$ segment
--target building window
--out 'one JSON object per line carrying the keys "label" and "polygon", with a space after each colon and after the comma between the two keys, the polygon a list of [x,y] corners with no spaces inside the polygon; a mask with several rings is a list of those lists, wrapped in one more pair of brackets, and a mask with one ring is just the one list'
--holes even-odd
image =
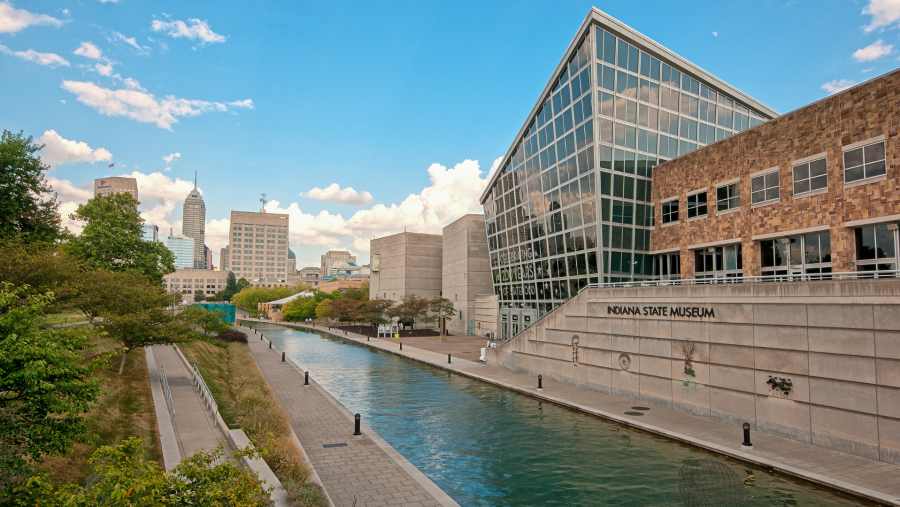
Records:
{"label": "building window", "polygon": [[751,178],[751,203],[755,204],[779,199],[779,170]]}
{"label": "building window", "polygon": [[793,179],[793,191],[794,195],[802,194],[808,192],[827,188],[827,161],[825,157],[817,160],[797,165],[792,167]]}
{"label": "building window", "polygon": [[[826,231],[760,242],[762,275],[766,276],[779,275],[820,275],[832,272],[831,261],[830,232]],[[803,276],[803,280],[830,279],[830,276]]]}
{"label": "building window", "polygon": [[705,191],[687,196],[687,215],[688,219],[707,215],[707,194]]}
{"label": "building window", "polygon": [[665,280],[675,280],[680,279],[680,253],[669,253],[654,256],[654,260],[653,273],[655,278]]}
{"label": "building window", "polygon": [[855,229],[857,271],[884,271],[897,269],[896,241],[897,229],[896,224],[884,224],[873,226]]}
{"label": "building window", "polygon": [[678,213],[678,201],[679,200],[675,199],[670,201],[664,202],[662,204],[662,223],[664,224],[676,222],[679,220]]}
{"label": "building window", "polygon": [[717,187],[717,211],[720,212],[740,208],[740,187],[739,182],[729,184]]}
{"label": "building window", "polygon": [[886,174],[885,155],[885,144],[883,140],[872,144],[844,152],[844,179],[845,183],[866,179]]}
{"label": "building window", "polygon": [[695,257],[694,278],[698,279],[727,278],[743,277],[742,264],[742,244],[737,244],[719,247],[712,247],[695,251]]}

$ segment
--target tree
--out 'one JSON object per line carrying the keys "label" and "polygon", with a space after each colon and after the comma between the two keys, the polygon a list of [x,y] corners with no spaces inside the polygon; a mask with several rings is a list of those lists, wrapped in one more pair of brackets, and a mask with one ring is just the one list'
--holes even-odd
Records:
{"label": "tree", "polygon": [[329,316],[341,322],[349,322],[354,319],[353,316],[359,312],[357,308],[361,302],[354,299],[342,299],[335,299],[330,301]]}
{"label": "tree", "polygon": [[294,286],[258,287],[246,287],[232,297],[232,302],[240,309],[246,311],[251,317],[257,317],[258,304],[282,299],[311,288],[307,285],[299,284]]}
{"label": "tree", "polygon": [[376,299],[361,301],[357,309],[357,313],[354,318],[361,321],[368,323],[374,326],[389,322],[385,317],[386,312],[392,305],[392,300],[380,298]]}
{"label": "tree", "polygon": [[0,139],[0,208],[0,238],[18,236],[25,242],[41,241],[50,243],[62,236],[56,194],[49,195],[53,190],[44,178],[44,172],[50,169],[36,154],[44,146],[34,144],[32,136],[24,137],[23,131],[17,134],[4,130]]}
{"label": "tree", "polygon": [[248,281],[243,277],[238,280],[236,284],[237,286],[237,292],[239,292],[245,288],[250,287],[251,285],[249,281]]}
{"label": "tree", "polygon": [[402,296],[400,302],[390,307],[386,312],[389,316],[407,320],[411,322],[414,328],[416,322],[427,322],[428,318],[427,311],[428,313],[429,300],[415,294],[410,293]]}
{"label": "tree", "polygon": [[118,373],[121,375],[127,354],[136,348],[159,344],[173,343],[186,339],[190,333],[190,326],[186,324],[167,307],[173,302],[173,297],[167,294],[161,286],[149,282],[141,273],[131,271],[113,279],[116,285],[111,288],[117,296],[107,303],[100,314],[103,319],[98,326],[111,337],[122,345],[122,356]]}
{"label": "tree", "polygon": [[[67,254],[61,244],[37,241],[26,242],[20,237],[0,238],[0,280],[18,288],[29,287],[21,294],[30,295],[53,293],[54,298],[51,307],[68,306],[83,288],[85,281],[82,271],[83,263]],[[52,311],[49,306],[45,311]]]}
{"label": "tree", "polygon": [[152,282],[161,284],[163,275],[174,272],[174,254],[160,242],[149,242],[141,239],[141,228],[143,221],[137,209],[139,202],[129,193],[119,193],[106,196],[100,195],[89,200],[70,215],[70,219],[86,222],[82,234],[68,241],[68,250],[74,256],[85,261],[90,268],[114,271],[139,270]]}
{"label": "tree", "polygon": [[446,324],[446,318],[454,315],[455,311],[453,303],[449,299],[443,298],[437,298],[430,301],[428,305],[429,312],[439,321],[440,327],[440,339],[445,340]]}
{"label": "tree", "polygon": [[181,316],[185,321],[201,328],[207,334],[218,334],[231,329],[230,323],[224,321],[225,312],[218,310],[211,310],[198,305],[193,305],[186,308],[181,311]]}
{"label": "tree", "polygon": [[242,460],[261,457],[261,452],[249,447],[236,449],[231,455],[225,453],[222,445],[210,451],[200,451],[182,461],[168,473],[155,462],[143,460],[143,438],[132,437],[115,446],[104,446],[97,450],[88,462],[92,466],[94,481],[87,487],[69,484],[53,492],[53,486],[42,476],[33,477],[23,486],[16,489],[15,505],[58,507],[98,505],[116,505],[142,507],[161,505],[194,505],[260,507],[269,505],[272,487],[265,487],[258,474],[241,467]]}
{"label": "tree", "polygon": [[194,302],[201,302],[205,300],[204,294],[203,290],[197,289],[199,290],[195,290],[193,300],[194,298]]}
{"label": "tree", "polygon": [[333,300],[327,299],[322,301],[317,305],[315,310],[317,318],[330,318],[331,310],[330,306]]}
{"label": "tree", "polygon": [[41,314],[53,300],[51,294],[22,297],[27,288],[12,290],[8,283],[0,285],[0,504],[3,492],[24,478],[31,464],[40,463],[46,455],[69,454],[74,443],[84,440],[87,429],[82,416],[97,400],[101,392],[101,379],[92,378],[93,370],[108,363],[108,355],[102,355],[85,363],[82,352],[88,345],[91,330],[87,328],[40,329]]}

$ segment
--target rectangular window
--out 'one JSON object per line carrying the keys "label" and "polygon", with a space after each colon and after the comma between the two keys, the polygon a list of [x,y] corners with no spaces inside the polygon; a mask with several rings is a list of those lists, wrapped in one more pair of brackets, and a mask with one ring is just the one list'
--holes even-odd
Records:
{"label": "rectangular window", "polygon": [[751,203],[755,204],[775,200],[779,198],[779,170],[751,178]]}
{"label": "rectangular window", "polygon": [[717,188],[717,211],[727,211],[727,210],[740,208],[740,191],[739,182],[728,184]]}
{"label": "rectangular window", "polygon": [[662,204],[662,223],[664,224],[676,222],[679,220],[678,213],[678,198],[670,201],[664,202]]}
{"label": "rectangular window", "polygon": [[885,141],[880,141],[872,144],[844,152],[844,179],[845,183],[866,179],[886,174],[885,153]]}
{"label": "rectangular window", "polygon": [[687,196],[687,215],[690,220],[690,218],[701,217],[707,215],[707,192],[701,192]]}
{"label": "rectangular window", "polygon": [[793,191],[794,195],[800,194],[821,189],[827,188],[827,162],[826,158],[816,160],[797,165],[792,167],[793,181]]}

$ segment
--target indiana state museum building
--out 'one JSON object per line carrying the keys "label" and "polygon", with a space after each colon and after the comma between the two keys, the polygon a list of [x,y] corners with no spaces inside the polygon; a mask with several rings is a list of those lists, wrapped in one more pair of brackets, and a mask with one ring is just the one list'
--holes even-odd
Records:
{"label": "indiana state museum building", "polygon": [[900,465],[900,283],[898,273],[900,70],[878,77],[782,116],[597,9],[591,10],[481,198],[484,205],[495,295],[500,301],[499,344],[486,350],[486,363],[738,426],[748,421],[754,430]]}

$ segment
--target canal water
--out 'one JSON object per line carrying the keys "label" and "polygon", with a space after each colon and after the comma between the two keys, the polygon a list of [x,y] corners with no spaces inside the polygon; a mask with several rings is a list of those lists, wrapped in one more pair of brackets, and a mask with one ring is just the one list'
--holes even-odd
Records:
{"label": "canal water", "polygon": [[260,331],[352,412],[361,414],[364,422],[462,506],[682,506],[677,489],[677,473],[686,460],[708,458],[727,463],[745,485],[745,506],[841,506],[860,505],[859,501],[656,436],[629,430],[616,424],[457,375],[329,335],[275,326],[259,325]]}

